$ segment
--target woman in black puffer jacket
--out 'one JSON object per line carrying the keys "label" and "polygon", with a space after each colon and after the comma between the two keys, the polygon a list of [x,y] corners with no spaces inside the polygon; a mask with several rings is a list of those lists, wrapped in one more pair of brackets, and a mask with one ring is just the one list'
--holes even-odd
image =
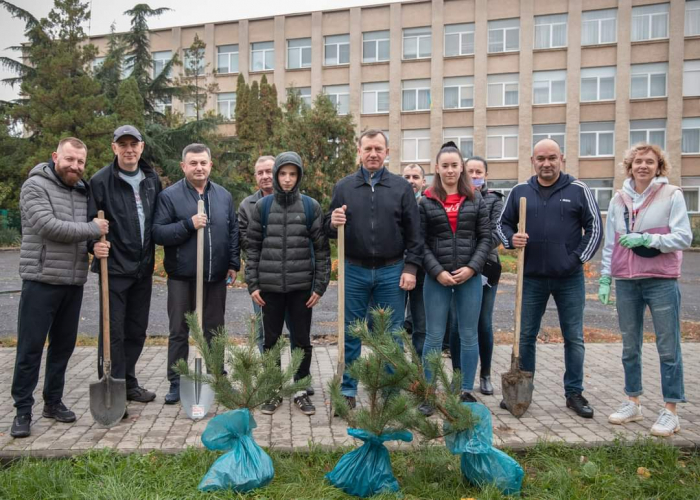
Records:
{"label": "woman in black puffer jacket", "polygon": [[[460,151],[453,142],[449,142],[443,145],[437,156],[433,182],[420,203],[421,228],[425,243],[424,264],[426,275],[424,287],[424,297],[426,313],[426,338],[423,353],[423,360],[432,353],[440,352],[452,296],[456,299],[461,349],[461,401],[476,402],[472,392],[478,357],[478,322],[482,296],[482,281],[480,273],[492,247],[489,216],[485,202],[479,192],[472,189]],[[419,409],[425,414],[431,414],[433,410],[426,402]],[[431,377],[427,369],[426,374]]]}

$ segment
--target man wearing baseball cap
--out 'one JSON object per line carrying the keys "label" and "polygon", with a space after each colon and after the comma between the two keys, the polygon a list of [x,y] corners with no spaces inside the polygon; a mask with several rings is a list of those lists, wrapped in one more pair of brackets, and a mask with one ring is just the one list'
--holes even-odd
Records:
{"label": "man wearing baseball cap", "polygon": [[[92,266],[92,272],[100,273],[99,259],[108,257],[109,293],[112,374],[114,378],[126,379],[127,400],[145,403],[154,400],[156,395],[140,386],[135,373],[135,366],[145,343],[150,307],[155,244],[150,236],[157,196],[162,188],[158,174],[141,158],[144,148],[142,135],[137,128],[131,125],[122,125],[115,130],[112,145],[115,157],[112,163],[99,170],[90,180],[92,195],[90,202],[90,215],[103,210],[111,228],[106,244],[96,240],[91,243],[91,250],[95,256]],[[101,334],[98,350],[98,376],[103,376]]]}

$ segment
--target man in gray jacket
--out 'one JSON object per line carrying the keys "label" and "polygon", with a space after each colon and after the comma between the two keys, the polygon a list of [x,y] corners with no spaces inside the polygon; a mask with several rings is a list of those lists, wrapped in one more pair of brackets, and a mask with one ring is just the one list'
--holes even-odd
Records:
{"label": "man in gray jacket", "polygon": [[62,403],[66,367],[75,347],[84,285],[88,271],[87,241],[108,233],[108,222],[103,219],[87,220],[88,186],[82,181],[87,153],[86,145],[77,138],[66,138],[61,141],[50,162],[39,164],[32,169],[21,190],[20,205],[23,238],[20,253],[20,275],[23,281],[18,314],[18,346],[11,392],[17,412],[10,431],[13,437],[29,437],[34,400],[33,392],[37,385],[43,349],[48,334],[49,343],[43,392],[44,405],[42,415],[60,422],[74,422],[77,416]]}

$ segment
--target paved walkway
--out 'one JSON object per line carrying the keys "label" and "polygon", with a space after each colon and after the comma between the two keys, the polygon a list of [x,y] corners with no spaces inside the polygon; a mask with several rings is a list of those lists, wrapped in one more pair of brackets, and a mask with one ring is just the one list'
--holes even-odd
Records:
{"label": "paved walkway", "polygon": [[[166,368],[166,349],[162,347],[146,347],[137,368],[141,384],[158,393],[157,399],[150,404],[129,403],[129,419],[110,429],[102,428],[93,421],[89,411],[89,384],[96,381],[96,348],[77,348],[69,364],[64,401],[79,417],[74,424],[65,424],[41,417],[43,373],[39,383],[31,437],[17,440],[10,437],[9,430],[14,414],[10,392],[15,349],[0,348],[0,459],[18,455],[65,456],[96,448],[110,447],[127,452],[159,449],[172,452],[191,446],[202,446],[200,436],[212,414],[227,410],[215,406],[206,419],[196,422],[190,421],[180,407],[163,405],[163,397],[167,391]],[[608,424],[607,417],[622,401],[622,369],[620,361],[621,344],[592,344],[587,346],[585,393],[596,412],[595,419],[581,419],[567,409],[562,395],[563,346],[550,344],[538,346],[538,370],[533,404],[520,421],[498,406],[500,399],[500,376],[494,377],[496,396],[477,396],[493,412],[495,445],[516,448],[531,446],[541,441],[595,444],[609,442],[619,435],[626,438],[647,436],[661,406],[658,358],[654,344],[646,344],[644,352],[645,419],[622,427]],[[337,353],[336,346],[317,345],[315,349],[312,367],[317,414],[308,418],[286,400],[274,416],[256,414],[257,428],[254,433],[259,445],[281,449],[306,449],[312,444],[328,448],[352,443],[343,421],[336,418],[329,426],[326,382],[332,377]],[[682,432],[667,441],[684,446],[700,445],[700,386],[695,385],[700,378],[700,344],[684,344],[686,395],[690,402],[680,406]],[[510,357],[510,347],[496,345],[493,363],[496,375],[508,370]]]}

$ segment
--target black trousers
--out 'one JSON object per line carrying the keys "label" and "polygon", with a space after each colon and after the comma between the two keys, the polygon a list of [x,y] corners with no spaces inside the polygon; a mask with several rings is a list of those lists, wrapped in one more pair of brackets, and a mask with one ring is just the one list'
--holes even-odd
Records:
{"label": "black trousers", "polygon": [[38,382],[42,353],[48,334],[49,344],[47,350],[43,396],[45,404],[54,404],[61,401],[63,394],[66,368],[75,346],[84,286],[54,285],[24,280],[22,286],[18,317],[18,340],[11,392],[18,415],[31,413],[34,402],[33,392]]}
{"label": "black trousers", "polygon": [[[109,285],[110,341],[111,349],[111,377],[126,380],[127,390],[138,386],[135,367],[144,347],[149,316],[152,288],[152,276],[138,278],[110,275],[108,279]],[[100,337],[98,341],[98,374],[101,379],[103,375],[102,324],[102,307],[100,307]]]}
{"label": "black trousers", "polygon": [[[169,320],[168,356],[167,367],[167,377],[170,382],[179,381],[179,376],[171,367],[180,359],[188,360],[189,348],[189,329],[186,322],[185,314],[196,310],[196,281],[187,281],[168,279],[168,289],[167,308]],[[202,323],[205,340],[210,341],[216,331],[225,324],[226,288],[225,279],[214,282],[205,282],[203,289],[203,314]]]}
{"label": "black trousers", "polygon": [[282,334],[286,316],[293,345],[305,353],[301,364],[295,375],[294,379],[299,380],[309,375],[312,356],[312,346],[310,340],[310,334],[312,314],[312,309],[305,306],[311,295],[311,290],[282,293],[261,292],[262,297],[266,304],[262,309],[263,317],[264,339],[263,350],[267,351],[275,345]]}

